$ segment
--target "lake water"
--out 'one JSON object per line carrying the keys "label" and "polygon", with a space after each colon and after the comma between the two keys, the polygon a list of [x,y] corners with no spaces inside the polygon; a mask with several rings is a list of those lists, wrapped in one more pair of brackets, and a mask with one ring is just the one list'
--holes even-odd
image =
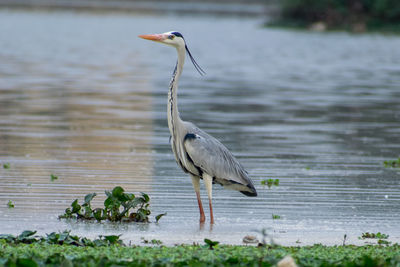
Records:
{"label": "lake water", "polygon": [[[0,232],[17,234],[26,229],[37,230],[41,234],[68,229],[73,233],[90,237],[109,234],[121,234],[125,241],[140,244],[141,238],[161,240],[166,244],[201,242],[205,237],[231,244],[241,244],[245,235],[258,235],[253,231],[267,228],[277,243],[290,245],[318,243],[340,244],[345,233],[350,243],[363,244],[358,238],[363,232],[382,232],[390,235],[390,241],[400,242],[400,169],[384,168],[383,160],[398,158],[400,150],[400,37],[376,34],[320,33],[263,28],[263,18],[250,18],[214,16],[144,15],[129,13],[95,13],[28,11],[14,11],[2,9],[0,13],[0,164],[10,163],[10,169],[0,168]],[[176,59],[175,49],[136,38],[140,34],[165,32],[175,29],[183,34],[194,56],[208,75],[201,77],[188,60],[180,84],[179,101],[182,118],[193,122],[220,140],[233,152],[248,171],[259,193],[256,199],[214,185],[214,212],[216,223],[211,229],[207,223],[200,229],[197,203],[190,179],[176,164],[170,149],[166,115],[168,85]],[[147,192],[151,198],[152,216],[167,211],[158,224],[141,225],[58,221],[57,217],[78,197],[81,201],[86,194],[96,192],[95,206],[103,205],[104,191],[119,185],[129,192]],[[261,180],[280,179],[280,185],[269,188],[261,185]],[[202,186],[202,196],[208,220],[207,196]],[[16,205],[12,210],[6,206],[9,199]],[[58,175],[58,180],[51,181],[50,174]],[[280,215],[281,219],[272,219],[273,214]]]}

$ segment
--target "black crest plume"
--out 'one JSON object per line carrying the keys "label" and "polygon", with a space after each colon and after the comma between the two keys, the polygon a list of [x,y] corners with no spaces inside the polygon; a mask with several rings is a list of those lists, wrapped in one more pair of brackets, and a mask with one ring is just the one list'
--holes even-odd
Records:
{"label": "black crest plume", "polygon": [[196,69],[200,74],[200,75],[204,75],[206,74],[205,72],[199,65],[195,60],[193,57],[186,44],[185,43],[185,48],[193,64]]}

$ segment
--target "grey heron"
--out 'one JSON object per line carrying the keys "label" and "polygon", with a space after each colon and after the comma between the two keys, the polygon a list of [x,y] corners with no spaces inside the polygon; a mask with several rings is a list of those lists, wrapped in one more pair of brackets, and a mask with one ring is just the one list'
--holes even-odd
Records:
{"label": "grey heron", "polygon": [[178,57],[177,61],[169,87],[167,111],[168,117],[168,125],[171,136],[171,145],[177,164],[182,168],[184,172],[190,175],[197,198],[200,214],[200,223],[204,223],[205,216],[200,195],[200,179],[203,179],[208,194],[210,215],[210,224],[214,223],[212,204],[212,184],[217,183],[227,188],[239,191],[245,195],[253,197],[258,195],[256,190],[246,171],[239,162],[225,146],[216,139],[194,125],[193,123],[184,121],[180,118],[177,103],[177,96],[178,82],[183,70],[186,53],[187,53],[196,69],[200,74],[204,74],[204,72],[194,59],[187,46],[181,33],[174,31],[159,34],[139,35],[141,38],[154,41],[175,47],[177,51]]}

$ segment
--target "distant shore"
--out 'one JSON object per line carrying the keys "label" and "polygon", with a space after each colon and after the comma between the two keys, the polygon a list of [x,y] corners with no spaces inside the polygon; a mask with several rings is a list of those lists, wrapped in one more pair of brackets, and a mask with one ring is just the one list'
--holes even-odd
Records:
{"label": "distant shore", "polygon": [[198,2],[184,1],[164,1],[158,0],[146,1],[124,0],[115,0],[111,1],[99,0],[0,0],[0,8],[14,8],[37,9],[59,9],[108,12],[106,11],[123,12],[148,13],[172,13],[195,14],[231,15],[248,16],[263,16],[275,9],[275,4],[268,4],[264,1],[256,0],[251,1],[231,0],[221,0],[217,2],[213,1]]}
{"label": "distant shore", "polygon": [[377,0],[365,1],[359,0],[339,2],[339,1],[334,4],[328,1],[310,0],[282,0],[280,3],[280,14],[271,21],[268,26],[297,28],[302,29],[309,29],[315,31],[329,31],[344,30],[355,33],[372,32],[383,32],[400,33],[400,2],[390,2],[383,0]]}

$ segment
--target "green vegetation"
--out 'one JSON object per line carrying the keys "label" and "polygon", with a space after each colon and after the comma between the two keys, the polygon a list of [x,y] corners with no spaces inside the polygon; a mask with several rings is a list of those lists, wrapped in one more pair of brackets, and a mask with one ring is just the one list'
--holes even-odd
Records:
{"label": "green vegetation", "polygon": [[272,219],[276,220],[277,219],[281,219],[281,216],[280,215],[272,214]]}
{"label": "green vegetation", "polygon": [[163,213],[161,214],[157,214],[159,215],[155,216],[156,222],[157,224],[159,220],[165,215],[167,215],[167,213]]}
{"label": "green vegetation", "polygon": [[51,181],[54,181],[58,179],[58,176],[57,176],[53,174],[51,174],[50,177]]}
{"label": "green vegetation", "polygon": [[[59,216],[60,219],[68,219],[73,218],[81,220],[96,220],[98,221],[107,220],[115,222],[117,221],[128,222],[149,222],[149,216],[151,212],[149,208],[150,203],[150,199],[147,194],[143,193],[138,197],[131,193],[126,193],[122,187],[118,186],[111,191],[104,191],[107,197],[104,203],[104,208],[98,208],[92,209],[91,202],[96,195],[96,193],[87,194],[84,199],[84,203],[80,205],[77,198],[72,202],[71,207],[66,209],[64,214]],[[157,222],[167,213],[156,215],[156,222]]]}
{"label": "green vegetation", "polygon": [[270,188],[274,185],[277,186],[279,186],[279,179],[268,179],[266,180],[261,180],[261,185],[265,185],[263,186],[267,185],[269,189]]}
{"label": "green vegetation", "polygon": [[379,233],[374,233],[364,232],[366,233],[362,233],[361,237],[358,238],[361,239],[378,239],[377,242],[380,245],[387,245],[391,244],[391,242],[384,239],[388,239],[389,237],[389,235],[378,232]]}
{"label": "green vegetation", "polygon": [[390,160],[384,161],[384,166],[387,167],[391,167],[395,168],[396,167],[400,167],[400,156],[398,159],[394,160]]}
{"label": "green vegetation", "polygon": [[8,208],[10,208],[10,209],[15,207],[15,206],[11,200],[9,200],[7,204]]}
{"label": "green vegetation", "polygon": [[291,255],[299,266],[400,266],[400,245],[384,246],[354,246],[350,245],[342,246],[327,246],[317,245],[300,247],[264,246],[240,246],[220,245],[217,241],[205,240],[206,245],[181,245],[172,247],[158,246],[138,246],[128,247],[119,242],[119,236],[105,237],[94,240],[73,236],[69,232],[55,233],[49,234],[45,237],[35,237],[35,232],[27,231],[16,237],[8,235],[0,235],[0,266],[208,266],[274,266],[285,256]]}
{"label": "green vegetation", "polygon": [[10,169],[10,163],[4,163],[3,166],[4,169]]}
{"label": "green vegetation", "polygon": [[361,239],[388,239],[389,237],[389,235],[378,232],[379,233],[374,233],[364,232],[366,233],[362,233]]}
{"label": "green vegetation", "polygon": [[99,236],[98,239],[91,240],[84,237],[80,237],[76,236],[70,234],[70,231],[66,231],[58,233],[53,232],[43,237],[35,235],[37,231],[25,230],[20,235],[16,236],[8,234],[0,234],[0,242],[1,240],[5,243],[13,245],[24,244],[36,244],[59,245],[68,245],[84,247],[97,247],[113,245],[123,245],[123,243],[119,235]]}
{"label": "green vegetation", "polygon": [[280,0],[281,8],[280,18],[272,23],[274,25],[298,27],[311,27],[318,25],[317,29],[323,30],[328,29],[344,29],[358,32],[362,32],[367,30],[400,31],[400,1],[396,0]]}
{"label": "green vegetation", "polygon": [[142,242],[142,243],[147,244],[158,245],[162,245],[162,241],[157,239],[148,240],[143,237],[141,238]]}
{"label": "green vegetation", "polygon": [[212,250],[220,243],[217,241],[213,241],[209,239],[204,239],[204,241],[206,245],[207,248],[211,250]]}

